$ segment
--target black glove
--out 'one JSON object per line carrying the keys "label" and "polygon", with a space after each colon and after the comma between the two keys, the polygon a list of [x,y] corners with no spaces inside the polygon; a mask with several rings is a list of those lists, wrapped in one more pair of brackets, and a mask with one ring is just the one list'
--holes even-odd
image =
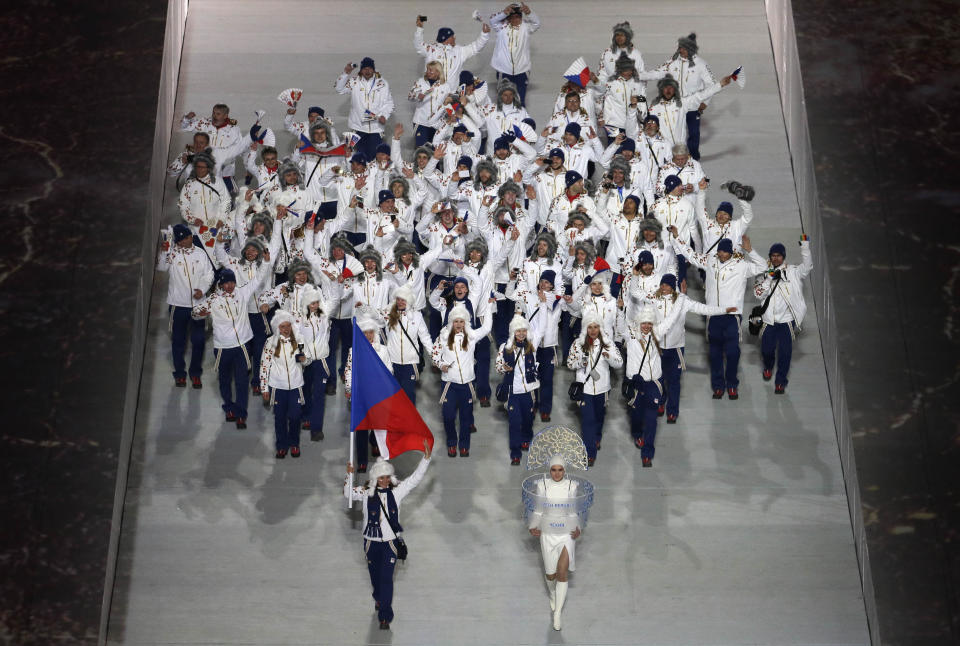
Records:
{"label": "black glove", "polygon": [[780,269],[778,269],[774,271],[772,275],[775,280],[778,280],[782,278],[782,274]]}
{"label": "black glove", "polygon": [[742,185],[738,185],[737,189],[733,194],[739,199],[748,202],[752,201],[755,196],[755,189],[751,186]]}

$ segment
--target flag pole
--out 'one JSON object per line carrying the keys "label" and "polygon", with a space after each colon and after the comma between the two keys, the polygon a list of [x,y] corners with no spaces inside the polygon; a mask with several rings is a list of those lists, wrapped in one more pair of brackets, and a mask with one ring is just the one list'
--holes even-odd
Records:
{"label": "flag pole", "polygon": [[349,462],[353,465],[354,470],[348,474],[348,490],[351,494],[347,499],[347,509],[352,509],[352,493],[354,486],[354,478],[356,470],[356,465],[353,463],[355,458],[354,453],[355,449],[354,438],[354,430],[351,429],[348,436],[349,438]]}

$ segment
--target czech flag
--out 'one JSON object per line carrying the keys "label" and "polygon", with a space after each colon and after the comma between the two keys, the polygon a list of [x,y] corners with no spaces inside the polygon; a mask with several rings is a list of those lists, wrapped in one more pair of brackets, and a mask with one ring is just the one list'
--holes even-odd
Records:
{"label": "czech flag", "polygon": [[584,88],[590,80],[591,74],[589,69],[583,58],[579,56],[564,73],[564,78]]}
{"label": "czech flag", "polygon": [[742,89],[745,87],[745,76],[743,70],[743,66],[739,65],[730,75],[733,81]]}
{"label": "czech flag", "polygon": [[298,149],[301,154],[321,154],[315,148],[312,143],[305,135],[301,134],[300,137],[300,144]]}
{"label": "czech flag", "polygon": [[347,147],[345,143],[330,149],[321,151],[317,151],[317,154],[322,157],[341,156],[345,156],[347,153]]}
{"label": "czech flag", "polygon": [[354,319],[353,324],[352,372],[351,381],[351,430],[374,430],[381,455],[387,460],[410,450],[423,451],[423,441],[427,440],[432,450],[434,442],[433,435],[406,394],[400,387],[396,379],[384,364]]}

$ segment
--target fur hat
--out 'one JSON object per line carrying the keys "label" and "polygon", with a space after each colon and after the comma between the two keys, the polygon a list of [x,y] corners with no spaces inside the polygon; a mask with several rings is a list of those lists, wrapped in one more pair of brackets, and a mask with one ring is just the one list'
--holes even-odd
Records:
{"label": "fur hat", "polygon": [[656,314],[654,308],[648,305],[643,307],[639,313],[636,318],[636,322],[639,324],[647,322],[652,323],[656,323]]}
{"label": "fur hat", "polygon": [[332,236],[329,244],[330,252],[330,259],[334,259],[332,253],[335,248],[339,247],[348,255],[355,256],[356,254],[355,248],[349,240],[344,232],[340,232]]}
{"label": "fur hat", "polygon": [[452,324],[455,320],[459,319],[469,323],[471,319],[470,314],[466,308],[462,304],[457,304],[450,310],[447,318],[448,322]]}
{"label": "fur hat", "polygon": [[405,177],[401,176],[397,176],[390,179],[388,186],[391,190],[395,183],[400,183],[403,187],[403,199],[410,200],[410,188],[409,183]]}
{"label": "fur hat", "polygon": [[190,174],[190,178],[195,179],[197,178],[196,169],[196,164],[201,161],[206,162],[209,173],[208,177],[213,177],[217,167],[216,162],[209,147],[205,150],[195,153],[192,158],[192,169]]}
{"label": "fur hat", "polygon": [[252,247],[256,250],[257,256],[253,262],[260,263],[263,258],[267,248],[263,238],[260,236],[253,236],[248,237],[241,250],[240,255],[239,262],[243,263],[247,262],[245,251],[248,247]]}
{"label": "fur hat", "polygon": [[488,257],[489,251],[488,247],[485,241],[482,237],[476,237],[465,244],[465,260],[469,261],[471,252],[474,251],[479,251],[481,254],[480,266],[482,267],[485,263]]}
{"label": "fur hat", "polygon": [[261,222],[264,226],[264,231],[262,235],[267,239],[271,238],[274,224],[274,220],[268,211],[263,211],[252,215],[250,222],[249,230],[252,235],[253,229],[253,225],[258,222]]}
{"label": "fur hat", "polygon": [[680,97],[679,84],[673,77],[671,74],[667,73],[664,77],[657,82],[657,89],[658,93],[656,98],[651,102],[651,108],[652,106],[665,101],[663,91],[666,86],[672,86],[674,89],[674,95],[671,101],[675,102],[678,106],[682,106],[682,98]]}
{"label": "fur hat", "polygon": [[518,88],[514,83],[505,78],[501,78],[497,86],[497,98],[496,102],[498,111],[503,109],[503,93],[510,89],[513,93],[513,105],[519,109],[521,105]]}
{"label": "fur hat", "polygon": [[420,256],[416,249],[415,245],[404,237],[399,237],[394,246],[394,262],[398,265],[402,264],[402,256],[408,253],[412,254],[413,258],[413,262],[412,263],[414,267],[419,267],[419,262]]}
{"label": "fur hat", "polygon": [[275,313],[271,322],[271,327],[274,335],[280,335],[279,329],[281,324],[286,323],[290,323],[295,329],[296,323],[294,316],[289,312],[279,308]]}
{"label": "fur hat", "polygon": [[620,49],[616,42],[615,37],[617,33],[623,33],[626,37],[626,43],[624,44],[624,48],[628,48],[632,46],[633,31],[629,21],[623,21],[625,22],[615,24],[613,27],[613,37],[611,46],[611,50],[615,52]]}
{"label": "fur hat", "polygon": [[615,62],[615,71],[618,76],[627,70],[632,70],[636,74],[636,69],[635,62],[625,51],[621,51],[619,56]]}
{"label": "fur hat", "polygon": [[375,331],[379,330],[379,324],[376,319],[365,312],[361,312],[356,316],[357,326],[362,332]]}
{"label": "fur hat", "polygon": [[474,173],[474,186],[478,189],[482,187],[480,176],[480,170],[487,170],[490,175],[490,183],[493,184],[497,183],[499,172],[497,167],[490,159],[481,159],[476,165]]}
{"label": "fur hat", "polygon": [[305,316],[309,314],[309,305],[314,302],[320,302],[320,311],[323,312],[323,301],[322,292],[314,286],[308,286],[302,291],[301,298],[301,313]]}
{"label": "fur hat", "polygon": [[646,217],[641,221],[640,230],[641,237],[646,230],[654,231],[656,235],[655,242],[659,243],[662,248],[662,224],[656,217]]}
{"label": "fur hat", "polygon": [[394,291],[393,296],[394,301],[401,299],[405,301],[408,306],[412,307],[415,300],[415,296],[413,291],[407,283],[399,287]]}
{"label": "fur hat", "polygon": [[515,224],[515,213],[509,207],[505,206],[501,206],[497,207],[493,213],[493,218],[495,225],[499,218],[500,214],[504,214],[508,219],[509,224]]}
{"label": "fur hat", "polygon": [[361,275],[361,280],[365,280],[366,273],[365,260],[373,260],[375,263],[377,280],[382,280],[382,257],[380,253],[372,247],[369,246],[361,250],[357,258],[362,265],[364,265],[364,271]]}
{"label": "fur hat", "polygon": [[368,495],[373,496],[377,487],[377,481],[380,476],[389,476],[391,480],[391,485],[396,486],[400,484],[395,475],[395,470],[393,465],[382,457],[378,457],[376,462],[369,468],[368,472],[370,479],[370,485]]}
{"label": "fur hat", "polygon": [[511,191],[515,193],[519,199],[524,195],[523,190],[519,184],[511,180],[507,180],[498,188],[498,196],[501,200],[507,192]]}
{"label": "fur hat", "polygon": [[588,325],[595,324],[602,328],[603,328],[603,323],[602,319],[598,313],[592,309],[588,309],[583,314],[581,322],[581,330],[582,328],[581,339],[586,336]]}
{"label": "fur hat", "polygon": [[518,311],[514,315],[509,324],[509,333],[511,340],[515,332],[520,329],[529,330],[529,323]]}
{"label": "fur hat", "polygon": [[425,154],[429,158],[433,157],[434,152],[434,148],[429,144],[425,144],[420,146],[415,149],[413,158],[415,162],[419,154]]}
{"label": "fur hat", "polygon": [[615,155],[611,161],[609,166],[609,170],[611,177],[614,170],[620,170],[624,176],[624,187],[629,188],[630,186],[630,164],[620,155]]}
{"label": "fur hat", "polygon": [[555,236],[552,231],[546,230],[542,230],[536,237],[533,243],[530,258],[535,261],[539,256],[538,251],[539,242],[543,241],[547,243],[547,253],[545,257],[552,260],[555,256],[558,244]]}
{"label": "fur hat", "polygon": [[698,46],[696,38],[697,38],[696,33],[691,32],[686,37],[682,36],[678,38],[678,48],[686,48],[691,58],[698,53]]}
{"label": "fur hat", "polygon": [[570,229],[574,227],[574,223],[577,219],[583,221],[585,228],[590,226],[591,222],[591,218],[586,214],[576,210],[574,210],[569,213],[565,229]]}
{"label": "fur hat", "polygon": [[577,251],[583,250],[585,254],[585,264],[591,267],[596,257],[596,249],[592,242],[585,240],[574,242],[574,257]]}
{"label": "fur hat", "polygon": [[307,271],[307,282],[312,284],[313,280],[310,263],[304,260],[295,257],[288,265],[287,272],[289,282],[294,282],[296,274],[302,271]]}
{"label": "fur hat", "polygon": [[314,123],[310,125],[309,132],[309,137],[311,141],[314,141],[314,132],[318,130],[322,130],[326,132],[326,137],[325,141],[329,144],[333,144],[331,130],[329,125],[324,119],[317,119]]}
{"label": "fur hat", "polygon": [[279,186],[283,189],[287,187],[287,185],[284,178],[287,172],[296,172],[296,185],[300,187],[301,189],[304,188],[304,180],[303,175],[298,165],[291,161],[285,161],[281,164],[277,174]]}

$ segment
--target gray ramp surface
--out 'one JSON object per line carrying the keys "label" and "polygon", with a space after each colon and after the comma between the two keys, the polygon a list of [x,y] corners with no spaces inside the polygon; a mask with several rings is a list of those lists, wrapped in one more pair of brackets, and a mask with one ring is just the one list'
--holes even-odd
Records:
{"label": "gray ramp surface", "polygon": [[[419,409],[440,440],[426,479],[404,503],[403,519],[412,557],[396,571],[395,620],[389,633],[378,629],[361,545],[359,511],[347,512],[342,494],[349,410],[342,393],[328,399],[323,443],[304,442],[301,460],[274,461],[272,416],[252,399],[248,431],[224,423],[209,350],[202,391],[172,388],[164,276],[157,275],[109,637],[116,644],[865,644],[869,640],[813,305],[795,349],[788,396],[774,396],[771,383],[762,382],[757,342],[744,340],[739,402],[710,398],[702,319],[688,316],[687,361],[679,423],[660,426],[655,468],[643,469],[628,432],[628,419],[615,385],[597,465],[585,475],[597,486],[596,503],[580,541],[560,634],[552,630],[538,545],[521,522],[520,484],[527,471],[509,466],[505,412],[497,407],[475,410],[478,428],[468,460],[444,455],[437,375],[428,372],[419,392]],[[757,185],[756,219],[750,233],[762,256],[773,241],[786,241],[790,261],[798,261],[799,218],[762,1],[723,2],[544,2],[532,4],[544,24],[533,40],[533,76],[527,106],[540,125],[548,120],[561,74],[577,55],[594,67],[615,23],[628,18],[648,68],[672,54],[677,36],[696,30],[703,54],[718,77],[743,63],[749,79],[745,90],[731,87],[714,99],[703,120],[702,162],[712,184],[709,203],[720,202],[719,181],[732,177]],[[304,88],[302,107],[320,103],[344,130],[348,100],[334,93],[333,83],[346,61],[370,55],[388,80],[409,136],[412,132],[406,92],[423,68],[411,42],[416,13],[428,14],[427,39],[443,24],[455,28],[460,44],[473,40],[479,26],[468,17],[475,6],[433,2],[272,2],[193,0],[190,5],[177,110],[204,113],[223,100],[246,128],[255,109],[264,108],[283,152],[293,143],[282,127],[283,107],[274,97],[287,86]],[[558,369],[553,423],[579,427],[565,394],[573,373]],[[492,43],[465,67],[490,82]],[[407,454],[395,460],[401,477],[411,472],[420,454]],[[173,187],[165,196],[169,222],[177,219]],[[175,133],[171,159],[189,139],[187,133]],[[500,7],[484,2],[475,7],[488,14]],[[689,294],[701,300],[700,284],[694,280]]]}

